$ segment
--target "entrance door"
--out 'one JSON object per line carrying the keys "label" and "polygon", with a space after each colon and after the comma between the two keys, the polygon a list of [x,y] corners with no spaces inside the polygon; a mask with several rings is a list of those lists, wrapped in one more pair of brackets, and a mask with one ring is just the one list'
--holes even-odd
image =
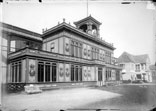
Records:
{"label": "entrance door", "polygon": [[102,68],[98,68],[98,81],[102,81]]}

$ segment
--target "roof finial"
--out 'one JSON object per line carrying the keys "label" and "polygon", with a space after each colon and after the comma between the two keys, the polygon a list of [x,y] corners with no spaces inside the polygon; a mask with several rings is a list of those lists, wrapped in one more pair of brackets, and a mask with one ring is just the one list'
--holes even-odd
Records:
{"label": "roof finial", "polygon": [[44,29],[42,29],[42,33],[44,33]]}
{"label": "roof finial", "polygon": [[63,22],[65,22],[65,18],[63,18]]}

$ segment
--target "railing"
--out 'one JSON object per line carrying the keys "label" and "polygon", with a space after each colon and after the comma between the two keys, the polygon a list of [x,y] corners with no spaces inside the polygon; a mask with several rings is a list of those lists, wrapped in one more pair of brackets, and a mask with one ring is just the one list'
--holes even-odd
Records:
{"label": "railing", "polygon": [[[96,59],[87,59],[78,57],[74,57],[70,55],[66,55],[52,52],[46,51],[36,49],[32,49],[27,47],[22,49],[21,49],[15,52],[9,53],[8,58],[11,58],[9,59],[17,57],[21,55],[27,55],[38,56],[51,58],[59,60],[70,61],[85,63],[91,64],[106,65],[105,61],[100,60]],[[114,63],[109,64],[112,65],[119,66]],[[113,59],[115,59],[114,57]]]}

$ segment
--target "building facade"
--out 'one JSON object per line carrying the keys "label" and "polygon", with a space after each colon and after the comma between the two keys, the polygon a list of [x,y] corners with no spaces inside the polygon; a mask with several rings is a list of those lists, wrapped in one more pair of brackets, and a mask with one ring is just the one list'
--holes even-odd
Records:
{"label": "building facade", "polygon": [[104,41],[100,37],[100,27],[101,23],[89,15],[88,17],[74,23],[76,27],[66,23],[64,18],[62,23],[47,30],[43,30],[43,34],[38,34],[34,32],[30,31],[3,23],[1,23],[2,31],[3,44],[7,44],[3,48],[7,50],[1,55],[5,58],[2,59],[3,65],[3,83],[7,83],[8,87],[11,89],[14,87],[20,86],[22,87],[27,84],[36,84],[44,87],[46,85],[53,86],[66,85],[70,86],[71,85],[104,85],[110,81],[120,81],[120,72],[121,68],[116,64],[116,58],[113,57],[113,52],[115,49],[113,45]]}
{"label": "building facade", "polygon": [[117,60],[119,64],[122,68],[122,80],[128,80],[132,81],[141,80],[149,82],[152,82],[152,77],[151,72],[149,68],[150,64],[150,60],[148,55],[146,54],[142,55],[138,55],[136,56],[135,54],[135,56],[126,52],[125,52],[117,59],[119,60]]}
{"label": "building facade", "polygon": [[152,76],[152,82],[155,83],[156,83],[156,64],[152,65],[150,65],[150,68],[149,66]]}

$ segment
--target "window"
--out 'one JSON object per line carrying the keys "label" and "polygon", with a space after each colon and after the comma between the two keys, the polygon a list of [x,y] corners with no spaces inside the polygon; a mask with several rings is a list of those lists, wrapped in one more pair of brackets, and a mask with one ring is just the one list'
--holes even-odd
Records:
{"label": "window", "polygon": [[103,56],[101,52],[100,55],[100,60],[103,60]]}
{"label": "window", "polygon": [[16,41],[14,40],[13,42],[13,39],[10,43],[10,50],[11,52],[15,52],[16,50]]}
{"label": "window", "polygon": [[71,44],[71,56],[75,57],[74,56],[74,41],[72,41]]}
{"label": "window", "polygon": [[79,57],[82,58],[82,44],[80,42],[79,47]]}
{"label": "window", "polygon": [[144,70],[144,64],[141,64],[142,70]]}
{"label": "window", "polygon": [[92,51],[88,50],[88,55],[89,59],[91,56],[91,52]]}
{"label": "window", "polygon": [[82,66],[78,65],[71,65],[71,81],[82,81]]}
{"label": "window", "polygon": [[103,61],[105,61],[105,54],[103,52]]}
{"label": "window", "polygon": [[56,81],[57,79],[56,80],[57,75],[56,77],[57,74],[57,70],[56,72],[57,66],[57,64],[56,63],[44,62],[40,62],[42,61],[38,62],[38,82],[45,82]]}
{"label": "window", "polygon": [[98,68],[98,81],[102,81],[102,68]]}
{"label": "window", "polygon": [[88,49],[84,48],[84,56],[87,56],[87,50]]}
{"label": "window", "polygon": [[123,68],[124,70],[125,68],[125,64],[120,64],[119,66]]}
{"label": "window", "polygon": [[120,71],[118,70],[116,70],[116,80],[120,80]]}
{"label": "window", "polygon": [[78,44],[79,43],[75,42],[75,47],[74,45],[75,51],[74,49],[75,53],[74,56],[77,57],[78,57]]}
{"label": "window", "polygon": [[78,69],[79,69],[77,65],[75,68],[75,81],[78,81],[79,78],[78,73],[79,75]]}
{"label": "window", "polygon": [[99,60],[99,49],[95,49],[96,55],[96,59]]}
{"label": "window", "polygon": [[96,59],[96,55],[95,48],[92,47],[92,59]]}
{"label": "window", "polygon": [[79,69],[79,81],[82,81],[82,66],[80,66]]}
{"label": "window", "polygon": [[138,64],[136,64],[136,71],[139,71],[140,69],[140,65]]}
{"label": "window", "polygon": [[108,72],[106,68],[106,80],[108,80]]}
{"label": "window", "polygon": [[71,81],[74,81],[74,65],[71,65]]}
{"label": "window", "polygon": [[45,66],[45,81],[48,82],[50,81],[50,63],[46,63]]}
{"label": "window", "polygon": [[22,82],[22,70],[21,61],[17,62],[15,62],[11,64],[11,82]]}
{"label": "window", "polygon": [[51,50],[50,48],[51,52],[54,52],[55,47],[55,43],[53,43],[55,42],[51,43]]}
{"label": "window", "polygon": [[38,82],[44,82],[44,62],[39,62],[38,65]]}
{"label": "window", "polygon": [[56,63],[52,63],[52,81],[56,82],[54,81],[56,81],[57,70],[56,72],[57,67]]}
{"label": "window", "polygon": [[137,75],[137,79],[141,79],[141,74],[137,74],[136,77]]}

